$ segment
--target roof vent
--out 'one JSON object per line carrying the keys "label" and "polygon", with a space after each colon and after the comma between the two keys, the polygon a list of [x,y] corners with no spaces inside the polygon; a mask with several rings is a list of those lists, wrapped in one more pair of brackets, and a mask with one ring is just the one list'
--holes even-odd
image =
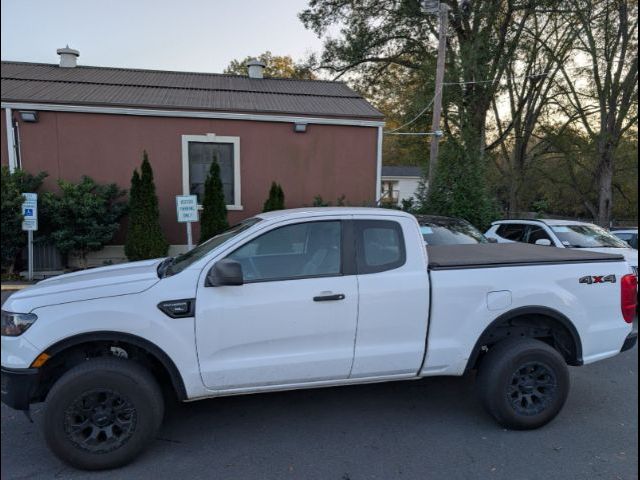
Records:
{"label": "roof vent", "polygon": [[263,71],[266,66],[266,64],[254,58],[247,63],[249,78],[263,79]]}
{"label": "roof vent", "polygon": [[60,62],[59,66],[63,68],[73,68],[77,66],[77,58],[79,55],[79,50],[71,49],[68,45],[64,48],[57,49],[57,53],[60,57]]}

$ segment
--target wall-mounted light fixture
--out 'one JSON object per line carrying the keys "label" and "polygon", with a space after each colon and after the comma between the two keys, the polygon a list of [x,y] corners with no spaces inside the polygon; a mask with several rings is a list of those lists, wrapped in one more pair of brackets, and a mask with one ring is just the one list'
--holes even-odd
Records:
{"label": "wall-mounted light fixture", "polygon": [[20,110],[19,113],[20,117],[23,122],[31,123],[35,123],[38,122],[38,112],[36,111],[26,111]]}
{"label": "wall-mounted light fixture", "polygon": [[294,132],[299,133],[305,133],[307,129],[307,123],[297,122],[294,125]]}

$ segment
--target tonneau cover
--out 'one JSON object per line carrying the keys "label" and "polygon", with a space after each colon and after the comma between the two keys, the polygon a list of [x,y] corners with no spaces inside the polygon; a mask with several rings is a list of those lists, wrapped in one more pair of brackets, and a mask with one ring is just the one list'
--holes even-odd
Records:
{"label": "tonneau cover", "polygon": [[624,261],[624,256],[615,253],[616,248],[612,248],[612,254],[599,253],[577,249],[571,249],[542,246],[520,243],[503,244],[444,245],[438,246],[427,246],[429,268],[433,270],[498,267],[507,266],[556,264],[565,263],[578,263]]}

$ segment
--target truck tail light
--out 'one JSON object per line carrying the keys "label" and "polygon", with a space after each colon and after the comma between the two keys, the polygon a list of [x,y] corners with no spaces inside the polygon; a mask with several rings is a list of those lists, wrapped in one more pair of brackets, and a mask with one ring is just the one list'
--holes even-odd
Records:
{"label": "truck tail light", "polygon": [[621,306],[622,312],[625,322],[632,323],[636,314],[638,286],[638,281],[636,275],[629,274],[622,277],[621,282]]}

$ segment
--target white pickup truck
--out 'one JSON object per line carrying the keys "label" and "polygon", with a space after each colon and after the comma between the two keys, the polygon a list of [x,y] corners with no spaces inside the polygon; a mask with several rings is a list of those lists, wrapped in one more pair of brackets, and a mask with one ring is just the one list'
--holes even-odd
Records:
{"label": "white pickup truck", "polygon": [[426,248],[416,218],[398,211],[360,208],[313,208],[265,213],[247,220],[179,257],[146,261],[94,269],[45,280],[8,298],[2,310],[2,402],[28,412],[29,404],[46,400],[43,423],[46,442],[60,458],[81,469],[113,468],[132,460],[157,434],[163,415],[165,389],[185,401],[228,395],[420,378],[437,375],[459,375],[478,368],[478,391],[484,406],[504,426],[517,429],[536,428],[552,420],[560,412],[569,391],[568,365],[583,365],[610,357],[636,344],[631,324],[636,310],[637,279],[621,256],[517,244],[458,245]]}

